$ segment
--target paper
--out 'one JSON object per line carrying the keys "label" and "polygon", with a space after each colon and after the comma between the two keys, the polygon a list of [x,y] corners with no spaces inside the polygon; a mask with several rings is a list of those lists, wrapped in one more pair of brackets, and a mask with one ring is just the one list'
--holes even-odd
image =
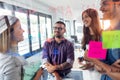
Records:
{"label": "paper", "polygon": [[102,48],[102,42],[89,41],[91,42],[89,44],[88,57],[100,59],[106,59],[106,54],[107,50]]}
{"label": "paper", "polygon": [[109,49],[114,48],[120,48],[120,31],[118,30],[114,31],[103,31],[102,34],[103,48]]}

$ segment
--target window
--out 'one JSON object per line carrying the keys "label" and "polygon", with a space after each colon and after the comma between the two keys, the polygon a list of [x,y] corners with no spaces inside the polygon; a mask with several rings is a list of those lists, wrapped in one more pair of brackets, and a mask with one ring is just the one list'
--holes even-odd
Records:
{"label": "window", "polygon": [[31,30],[30,28],[31,32],[31,36],[32,46],[32,51],[36,50],[40,48],[39,43],[39,39],[38,35],[39,37],[38,30],[38,20],[36,15],[34,15],[30,14],[30,26]]}
{"label": "window", "polygon": [[47,25],[46,23],[47,30],[48,38],[51,38],[53,36],[52,33],[51,25],[52,21],[51,23],[51,18],[47,18]]}
{"label": "window", "polygon": [[40,33],[41,39],[41,47],[43,47],[45,40],[46,42],[47,37],[47,33],[46,29],[47,31],[45,21],[45,17],[40,16],[40,31],[41,35]]}
{"label": "window", "polygon": [[70,21],[66,20],[65,22],[66,26],[66,35],[65,35],[68,39],[71,35],[71,30]]}
{"label": "window", "polygon": [[24,32],[23,36],[24,34],[24,41],[20,42],[19,42],[18,46],[18,50],[20,55],[23,55],[30,52],[29,47],[29,40],[28,35],[29,35],[28,31],[27,18],[27,14],[18,12],[15,12],[16,17],[19,18],[20,22],[21,22],[21,26],[25,32]]}
{"label": "window", "polygon": [[[16,16],[18,19],[19,17],[19,19],[21,23],[21,27],[23,28],[24,32],[23,37],[24,35],[24,41],[18,43],[18,50],[19,54],[25,56],[23,57],[27,58],[33,55],[34,54],[38,53],[40,50],[42,46],[43,48],[44,43],[46,40],[46,39],[51,37],[52,35],[52,31],[51,26],[52,20],[50,15],[45,14],[38,12],[35,11],[35,14],[33,13],[28,12],[33,10],[23,8],[21,7],[16,6],[5,3],[0,3],[0,15],[7,15]],[[36,13],[38,14],[40,15],[36,15]]]}
{"label": "window", "polygon": [[12,12],[10,10],[0,9],[0,16],[3,15],[12,15]]}
{"label": "window", "polygon": [[82,41],[83,33],[83,25],[79,22],[75,21],[75,34],[77,37],[79,42],[82,43],[79,41]]}

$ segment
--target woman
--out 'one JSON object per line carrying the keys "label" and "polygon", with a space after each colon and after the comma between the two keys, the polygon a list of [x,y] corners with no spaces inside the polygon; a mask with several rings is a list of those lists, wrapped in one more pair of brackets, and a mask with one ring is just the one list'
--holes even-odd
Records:
{"label": "woman", "polygon": [[26,63],[23,58],[19,56],[18,51],[18,47],[17,49],[18,42],[23,41],[24,37],[23,39],[23,34],[24,30],[21,27],[21,25],[19,19],[15,18],[17,17],[5,16],[1,16],[0,19],[0,30],[3,30],[1,31],[0,32],[0,80],[22,80],[23,75],[22,74],[23,69],[23,65]]}
{"label": "woman", "polygon": [[[98,14],[96,10],[94,9],[88,8],[90,9],[88,9],[84,11],[83,10],[82,16],[82,20],[84,24],[83,27],[83,35],[82,44],[82,48],[85,52],[87,50],[89,45],[88,45],[90,41],[99,41],[100,40],[101,32],[100,24]],[[86,61],[86,64],[82,62],[85,62],[84,58],[80,58],[78,59],[80,64],[82,64],[82,67],[81,68],[87,71],[83,71],[83,75],[84,77],[84,72],[86,76],[88,72],[88,75],[90,75],[89,77],[86,78],[89,78],[84,80],[97,80],[95,79],[100,80],[100,75],[96,70],[95,72],[94,65],[94,64],[90,62]],[[92,76],[93,73],[94,76]],[[90,74],[89,73],[90,71]]]}

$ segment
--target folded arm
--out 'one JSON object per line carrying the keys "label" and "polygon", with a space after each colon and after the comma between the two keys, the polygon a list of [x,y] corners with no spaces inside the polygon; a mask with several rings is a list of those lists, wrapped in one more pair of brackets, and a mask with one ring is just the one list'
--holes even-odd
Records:
{"label": "folded arm", "polygon": [[113,65],[110,65],[106,64],[99,60],[94,58],[89,58],[87,54],[87,50],[84,56],[85,59],[94,63],[98,68],[97,69],[99,68],[99,71],[102,72],[110,77],[114,80],[120,80],[120,75],[119,77],[120,73],[120,63],[119,65],[120,61],[120,60],[113,63]]}

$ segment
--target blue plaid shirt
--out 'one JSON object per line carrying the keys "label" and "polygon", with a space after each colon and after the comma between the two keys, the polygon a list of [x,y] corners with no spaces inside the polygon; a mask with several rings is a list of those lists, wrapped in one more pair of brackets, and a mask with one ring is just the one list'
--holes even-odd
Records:
{"label": "blue plaid shirt", "polygon": [[[120,48],[116,49],[108,49],[107,53],[107,57],[106,60],[102,61],[105,63],[111,65],[116,61],[119,59],[120,59]],[[101,80],[112,80],[110,77],[104,74],[103,76],[102,74]],[[119,22],[118,26],[117,26],[113,29],[111,30],[120,30],[120,24]]]}
{"label": "blue plaid shirt", "polygon": [[[118,49],[108,49],[107,56],[106,60],[104,61],[103,62],[107,64],[112,65],[116,60],[120,59],[120,48]],[[105,75],[102,75],[101,80],[112,80],[109,76]]]}

